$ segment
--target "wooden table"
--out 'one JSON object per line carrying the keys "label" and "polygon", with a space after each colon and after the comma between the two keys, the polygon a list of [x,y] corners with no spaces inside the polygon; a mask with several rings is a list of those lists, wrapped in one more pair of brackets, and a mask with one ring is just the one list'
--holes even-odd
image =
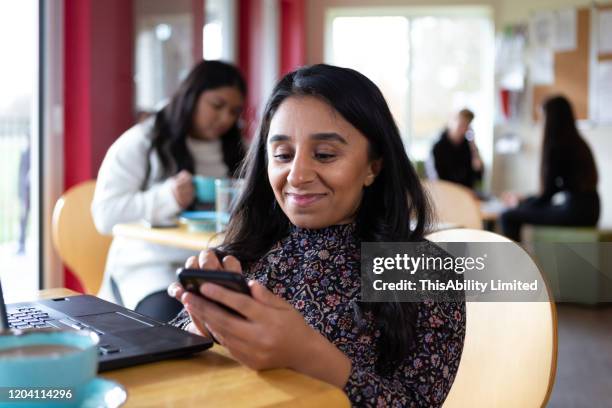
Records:
{"label": "wooden table", "polygon": [[133,223],[131,224],[118,224],[113,229],[113,236],[142,240],[158,244],[193,250],[200,251],[214,245],[220,244],[222,240],[222,235],[217,233],[197,232],[188,231],[187,226],[183,225],[178,227],[166,228],[151,228],[139,223]]}
{"label": "wooden table", "polygon": [[[190,357],[169,360],[105,372],[100,376],[121,383],[128,391],[128,399],[125,407],[254,407],[272,406],[277,407],[348,407],[349,403],[345,394],[339,388],[288,369],[277,369],[258,372],[245,367],[232,358],[222,346],[216,345],[211,349]],[[50,298],[76,294],[68,289],[50,289],[39,292],[38,298]]]}

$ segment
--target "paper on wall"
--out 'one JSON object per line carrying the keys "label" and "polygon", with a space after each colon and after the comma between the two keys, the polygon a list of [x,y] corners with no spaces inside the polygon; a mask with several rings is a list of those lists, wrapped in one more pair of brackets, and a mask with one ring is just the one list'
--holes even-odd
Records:
{"label": "paper on wall", "polygon": [[597,99],[598,122],[602,124],[612,124],[612,61],[600,61],[598,65],[596,79],[597,83],[596,85]]}
{"label": "paper on wall", "polygon": [[572,51],[576,49],[577,45],[577,13],[575,8],[558,11],[555,13],[553,47],[555,51],[561,52]]}
{"label": "paper on wall", "polygon": [[506,29],[504,33],[499,34],[497,38],[496,51],[496,73],[500,87],[507,90],[514,91],[523,91],[525,84],[525,79],[527,70],[525,60],[526,26],[517,26]]}
{"label": "paper on wall", "polygon": [[549,48],[536,48],[532,50],[531,48],[529,61],[531,82],[535,85],[550,85],[554,84],[555,77],[554,70],[554,52]]}
{"label": "paper on wall", "polygon": [[553,12],[547,12],[539,12],[533,15],[530,21],[529,34],[529,39],[530,47],[535,48],[552,48],[555,42],[554,38],[555,34],[555,16]]}
{"label": "paper on wall", "polygon": [[606,54],[612,53],[612,10],[600,10],[599,13],[599,37],[598,35],[599,43],[599,54]]}

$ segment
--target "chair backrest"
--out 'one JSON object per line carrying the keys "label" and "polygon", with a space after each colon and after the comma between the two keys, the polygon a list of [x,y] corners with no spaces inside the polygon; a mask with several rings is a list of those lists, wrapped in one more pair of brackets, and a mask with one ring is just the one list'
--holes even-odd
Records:
{"label": "chair backrest", "polygon": [[87,293],[92,294],[97,294],[102,282],[107,254],[113,237],[100,234],[95,228],[90,210],[95,188],[95,180],[89,180],[74,186],[65,192],[58,200],[54,208],[52,222],[52,238],[54,246],[63,261],[78,277]]}
{"label": "chair backrest", "polygon": [[[549,399],[553,384],[556,370],[557,348],[557,322],[555,305],[548,290],[547,302],[466,302],[466,334],[464,347],[457,375],[444,405],[445,408],[464,407],[544,407]],[[451,229],[430,234],[427,238],[435,242],[506,242],[517,245],[505,237],[483,230]]]}
{"label": "chair backrest", "polygon": [[422,183],[430,197],[435,210],[438,222],[459,225],[466,228],[478,229],[482,229],[483,223],[479,203],[471,190],[461,185],[442,180],[424,180]]}

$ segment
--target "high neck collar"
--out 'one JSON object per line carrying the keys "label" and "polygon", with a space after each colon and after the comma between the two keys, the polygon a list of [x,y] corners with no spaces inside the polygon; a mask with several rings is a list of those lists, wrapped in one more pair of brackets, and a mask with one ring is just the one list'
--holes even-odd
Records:
{"label": "high neck collar", "polygon": [[296,226],[292,224],[291,227],[291,236],[298,238],[307,238],[311,239],[332,237],[343,238],[354,238],[356,235],[357,226],[355,222],[338,225],[334,225],[318,229],[309,229]]}

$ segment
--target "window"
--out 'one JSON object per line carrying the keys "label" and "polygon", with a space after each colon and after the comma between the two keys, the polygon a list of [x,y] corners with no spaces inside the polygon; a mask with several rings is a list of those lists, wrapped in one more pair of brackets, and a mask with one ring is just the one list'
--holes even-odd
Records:
{"label": "window", "polygon": [[372,79],[381,89],[389,104],[412,160],[426,160],[431,147],[453,113],[465,107],[472,109],[477,116],[473,124],[477,143],[486,164],[491,164],[493,129],[493,73],[494,37],[492,24],[488,8],[468,8],[412,9],[330,9],[327,20],[326,59],[329,63],[356,69]]}
{"label": "window", "polygon": [[0,235],[0,276],[5,294],[9,301],[30,296],[38,289],[39,245],[37,214],[39,206],[37,191],[39,182],[36,171],[38,158],[36,137],[38,137],[36,108],[38,99],[37,81],[38,73],[38,0],[25,0],[14,2],[0,2],[0,52],[5,58],[0,70],[0,149]]}
{"label": "window", "polygon": [[230,62],[236,62],[235,43],[235,19],[236,11],[235,0],[205,0],[205,23],[203,29],[203,58],[209,60],[222,60]]}
{"label": "window", "polygon": [[[331,64],[354,68],[369,78],[377,84],[383,93],[389,105],[400,130],[404,134],[408,134],[409,76],[408,78],[410,55],[409,33],[410,23],[406,17],[383,17],[338,17],[333,20],[333,52],[331,56]],[[392,41],[393,47],[394,51],[388,46]]]}
{"label": "window", "polygon": [[168,2],[144,0],[135,0],[135,102],[137,112],[141,113],[154,112],[167,102],[175,91],[182,80],[186,77],[193,65],[192,44],[192,27],[193,23],[192,10],[189,3],[181,2]]}

